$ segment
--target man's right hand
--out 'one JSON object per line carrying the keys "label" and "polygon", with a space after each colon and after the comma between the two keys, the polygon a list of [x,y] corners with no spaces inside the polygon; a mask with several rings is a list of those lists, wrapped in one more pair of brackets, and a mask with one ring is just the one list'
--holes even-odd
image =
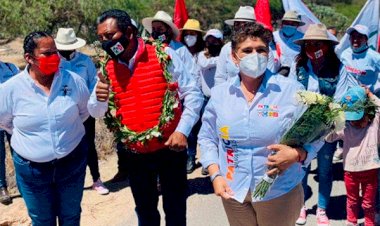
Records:
{"label": "man's right hand", "polygon": [[101,102],[104,102],[108,100],[110,90],[110,86],[104,77],[101,72],[98,72],[98,76],[99,78],[98,82],[96,86],[96,91],[95,89],[97,100]]}

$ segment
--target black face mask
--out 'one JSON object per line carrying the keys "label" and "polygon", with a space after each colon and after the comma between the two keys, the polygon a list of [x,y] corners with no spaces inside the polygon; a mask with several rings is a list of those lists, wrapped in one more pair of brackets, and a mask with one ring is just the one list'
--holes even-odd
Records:
{"label": "black face mask", "polygon": [[170,36],[168,32],[169,31],[163,32],[157,32],[153,31],[151,35],[152,35],[153,39],[161,41],[163,43],[169,43],[170,41]]}
{"label": "black face mask", "polygon": [[129,41],[123,34],[119,39],[115,40],[111,40],[103,41],[102,43],[102,47],[112,58],[116,59],[120,57],[125,51],[128,46],[129,42]]}
{"label": "black face mask", "polygon": [[222,45],[216,44],[208,44],[206,48],[208,49],[209,54],[213,57],[219,56],[220,53],[222,48]]}
{"label": "black face mask", "polygon": [[70,60],[70,57],[73,52],[75,52],[75,50],[59,50],[59,54],[67,60]]}

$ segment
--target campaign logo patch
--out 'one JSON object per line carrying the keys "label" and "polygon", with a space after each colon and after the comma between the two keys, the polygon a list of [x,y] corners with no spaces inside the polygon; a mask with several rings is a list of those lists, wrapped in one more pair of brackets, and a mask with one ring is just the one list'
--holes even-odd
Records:
{"label": "campaign logo patch", "polygon": [[111,48],[112,52],[117,56],[118,55],[124,51],[124,47],[122,46],[120,42],[118,42],[113,46]]}
{"label": "campaign logo patch", "polygon": [[258,116],[261,117],[268,117],[275,118],[279,117],[279,113],[278,106],[276,105],[267,105],[259,104],[258,107]]}

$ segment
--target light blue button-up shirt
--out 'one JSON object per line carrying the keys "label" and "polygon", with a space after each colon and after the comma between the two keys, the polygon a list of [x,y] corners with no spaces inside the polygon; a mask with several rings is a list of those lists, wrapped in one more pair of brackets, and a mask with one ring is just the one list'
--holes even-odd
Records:
{"label": "light blue button-up shirt", "polygon": [[65,57],[60,57],[61,59],[60,64],[60,68],[75,72],[77,74],[84,79],[88,88],[90,92],[91,93],[95,86],[97,81],[97,71],[95,65],[92,61],[90,57],[80,52],[74,52],[74,54],[73,58],[68,61]]}
{"label": "light blue button-up shirt", "polygon": [[[179,95],[180,99],[184,101],[183,111],[181,117],[179,124],[177,126],[176,131],[180,132],[186,136],[190,134],[192,128],[198,120],[199,116],[200,110],[203,104],[203,96],[200,89],[196,86],[196,82],[194,78],[189,73],[185,68],[183,63],[176,52],[170,47],[166,47],[165,52],[169,55],[171,59],[171,63],[167,70],[171,73],[173,81],[177,81],[179,88]],[[95,90],[95,88],[91,95],[90,99],[88,103],[88,109],[92,117],[98,118],[104,116],[104,115],[108,108],[108,101],[102,102],[97,101]],[[133,65],[128,65],[132,70]],[[134,63],[134,58],[130,60]]]}
{"label": "light blue button-up shirt", "polygon": [[206,58],[208,57],[205,56],[205,51],[201,51],[198,55],[197,64],[199,67],[200,79],[201,85],[201,89],[204,95],[208,97],[210,97],[211,93],[211,89],[214,85],[215,83],[215,79],[216,65],[219,58],[219,56]]}
{"label": "light blue button-up shirt", "polygon": [[10,79],[7,82],[0,85],[0,126],[12,134],[11,145],[18,154],[27,159],[36,162],[46,162],[64,157],[74,150],[81,140],[85,133],[83,123],[89,115],[86,107],[89,96],[89,92],[83,79],[74,73],[66,70],[60,70],[55,74],[49,97],[35,83],[28,73],[28,66],[26,69]]}
{"label": "light blue button-up shirt", "polygon": [[199,77],[199,70],[196,63],[195,59],[188,49],[183,43],[176,41],[172,40],[169,44],[169,47],[173,49],[177,54],[183,63],[186,70],[195,80],[196,81],[196,85],[200,88]]}
{"label": "light blue button-up shirt", "polygon": [[273,32],[273,34],[274,40],[276,44],[276,48],[280,48],[279,49],[278,53],[282,54],[279,56],[281,66],[284,66],[291,67],[292,64],[295,58],[299,53],[301,49],[301,46],[294,43],[295,40],[301,39],[304,35],[304,34],[297,30],[294,35],[290,36],[291,37],[286,37],[281,30]]}
{"label": "light blue button-up shirt", "polygon": [[[266,161],[271,151],[266,148],[269,145],[278,143],[282,136],[291,125],[305,110],[305,106],[296,102],[295,97],[296,92],[305,88],[299,82],[279,75],[272,75],[267,71],[260,87],[252,103],[248,104],[242,92],[239,75],[234,79],[213,88],[211,96],[202,118],[202,126],[198,136],[201,152],[201,162],[204,168],[212,164],[218,164],[221,172],[234,193],[233,198],[242,203],[248,192],[253,191],[267,170]],[[277,178],[272,187],[263,200],[269,200],[280,196],[290,191],[301,182],[304,174],[300,163],[295,163],[285,171]],[[318,141],[303,147],[309,152],[304,164],[308,165],[324,142]]]}
{"label": "light blue button-up shirt", "polygon": [[1,62],[0,60],[0,84],[5,82],[13,76],[18,73],[19,73],[19,68],[13,64],[9,63]]}
{"label": "light blue button-up shirt", "polygon": [[341,60],[344,65],[347,72],[352,76],[357,79],[359,83],[368,87],[372,92],[376,93],[380,92],[380,80],[379,76],[380,70],[380,54],[374,50],[370,49],[361,53],[353,53],[352,48],[348,48],[344,50],[341,56]]}
{"label": "light blue button-up shirt", "polygon": [[[19,73],[19,68],[13,64],[9,63],[1,62],[0,60],[0,84],[5,82],[13,76]],[[0,131],[4,131],[1,129],[0,127]]]}

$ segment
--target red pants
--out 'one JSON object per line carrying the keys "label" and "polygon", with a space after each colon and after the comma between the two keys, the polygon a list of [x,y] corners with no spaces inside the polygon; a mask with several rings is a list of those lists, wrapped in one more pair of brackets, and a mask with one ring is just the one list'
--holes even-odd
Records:
{"label": "red pants", "polygon": [[378,169],[374,169],[360,172],[351,172],[345,171],[344,175],[344,179],[347,192],[347,221],[351,222],[356,224],[358,218],[360,199],[360,188],[361,186],[362,202],[362,206],[364,214],[366,226],[375,226],[375,201],[378,183],[377,177]]}

